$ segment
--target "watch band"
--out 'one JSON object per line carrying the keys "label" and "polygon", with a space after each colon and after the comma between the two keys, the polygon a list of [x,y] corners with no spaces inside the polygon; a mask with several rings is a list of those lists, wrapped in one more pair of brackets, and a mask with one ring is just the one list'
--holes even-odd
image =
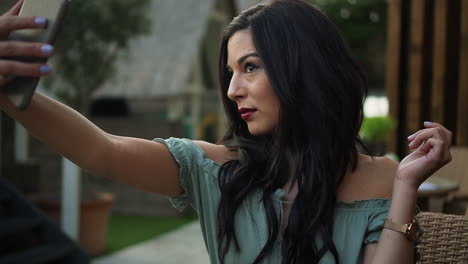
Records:
{"label": "watch band", "polygon": [[391,230],[403,233],[406,237],[407,234],[407,231],[409,227],[409,224],[401,224],[393,222],[391,219],[386,219],[384,223],[384,228],[390,229]]}
{"label": "watch band", "polygon": [[394,222],[390,219],[386,219],[384,223],[384,228],[386,228],[404,234],[407,239],[414,241],[418,244],[421,240],[422,235],[422,231],[419,226],[417,222],[413,219],[412,223],[402,224],[396,223]]}

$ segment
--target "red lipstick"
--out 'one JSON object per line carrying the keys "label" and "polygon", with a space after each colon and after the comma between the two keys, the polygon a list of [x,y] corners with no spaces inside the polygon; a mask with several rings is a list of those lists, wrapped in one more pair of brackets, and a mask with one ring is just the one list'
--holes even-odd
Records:
{"label": "red lipstick", "polygon": [[246,120],[257,111],[255,108],[239,108],[239,110],[238,110],[241,115],[241,118],[244,120]]}

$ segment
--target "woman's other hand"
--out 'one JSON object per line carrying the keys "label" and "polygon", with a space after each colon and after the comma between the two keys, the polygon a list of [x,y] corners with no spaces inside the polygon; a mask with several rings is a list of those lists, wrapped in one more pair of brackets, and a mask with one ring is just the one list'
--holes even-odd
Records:
{"label": "woman's other hand", "polygon": [[400,163],[396,176],[396,180],[403,182],[408,185],[417,189],[420,185],[423,182],[435,172],[452,160],[450,150],[452,139],[452,132],[447,129],[438,123],[424,122],[425,129],[420,130],[408,137],[409,147],[414,151],[404,158]]}
{"label": "woman's other hand", "polygon": [[43,76],[49,74],[51,71],[51,67],[42,63],[27,63],[14,60],[14,57],[40,57],[45,58],[51,56],[54,50],[51,45],[43,43],[39,43],[16,41],[7,40],[10,34],[13,30],[32,28],[45,28],[47,25],[47,20],[42,17],[25,17],[17,16],[20,10],[24,0],[21,0],[8,11],[0,17],[0,86],[5,85],[13,76]]}

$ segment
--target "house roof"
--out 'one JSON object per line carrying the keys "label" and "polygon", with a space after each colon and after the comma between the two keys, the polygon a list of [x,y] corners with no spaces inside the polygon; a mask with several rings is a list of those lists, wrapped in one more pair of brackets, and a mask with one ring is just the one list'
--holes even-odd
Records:
{"label": "house roof", "polygon": [[152,0],[152,7],[153,29],[150,35],[136,38],[130,42],[128,56],[119,59],[114,79],[105,84],[94,93],[93,98],[106,97],[121,97],[134,98],[175,95],[184,90],[192,69],[206,26],[209,15],[213,8],[215,0],[186,0],[182,1]]}
{"label": "house roof", "polygon": [[[110,97],[145,98],[164,96],[174,96],[188,90],[187,84],[192,72],[201,43],[205,33],[210,15],[215,7],[215,2],[221,0],[186,0],[182,1],[152,0],[153,30],[149,35],[133,39],[130,43],[128,56],[119,59],[117,64],[115,77],[93,93],[93,98]],[[237,0],[238,8],[242,10],[262,0]]]}

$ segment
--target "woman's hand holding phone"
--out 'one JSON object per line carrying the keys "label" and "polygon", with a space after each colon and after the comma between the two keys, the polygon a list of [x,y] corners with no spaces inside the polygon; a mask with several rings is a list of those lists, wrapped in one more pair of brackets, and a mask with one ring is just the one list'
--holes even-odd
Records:
{"label": "woman's hand holding phone", "polygon": [[22,17],[18,16],[20,10],[23,3],[22,0],[0,17],[0,92],[3,92],[1,88],[7,84],[15,76],[21,76],[38,77],[48,75],[51,71],[51,67],[45,63],[19,61],[15,60],[15,57],[25,57],[46,58],[51,56],[54,50],[52,46],[46,43],[30,42],[16,41],[8,40],[10,33],[15,30],[22,29],[47,28],[47,19],[43,17]]}

